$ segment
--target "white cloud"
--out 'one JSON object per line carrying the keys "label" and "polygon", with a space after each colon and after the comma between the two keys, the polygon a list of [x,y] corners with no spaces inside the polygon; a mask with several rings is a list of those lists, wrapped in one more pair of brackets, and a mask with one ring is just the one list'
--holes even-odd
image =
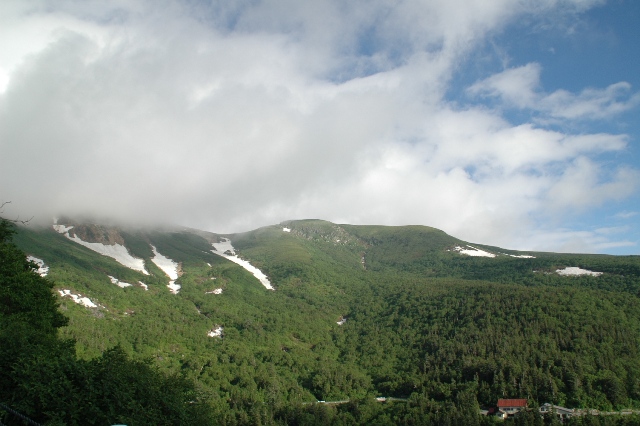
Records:
{"label": "white cloud", "polygon": [[640,104],[640,92],[632,93],[630,84],[626,82],[613,83],[604,89],[587,88],[576,94],[561,89],[551,93],[545,93],[540,86],[540,80],[541,66],[535,62],[523,66],[509,69],[480,81],[469,87],[468,92],[473,95],[499,98],[507,105],[522,109],[530,109],[542,113],[551,118],[566,119],[603,119],[631,109]]}
{"label": "white cloud", "polygon": [[521,236],[521,242],[515,242],[515,248],[526,248],[528,250],[550,251],[570,253],[601,253],[608,250],[619,248],[634,248],[638,246],[637,241],[632,241],[625,239],[625,235],[619,236],[618,233],[600,232],[600,230],[585,230],[579,231],[561,228],[552,230],[538,230],[533,233]]}
{"label": "white cloud", "polygon": [[491,76],[484,80],[477,82],[468,88],[469,93],[476,95],[482,95],[502,98],[506,102],[520,108],[532,108],[538,101],[538,94],[536,93],[539,89],[541,68],[539,64],[531,63],[524,66],[508,69],[500,73]]}
{"label": "white cloud", "polygon": [[[597,205],[631,195],[637,182],[637,171],[623,167],[604,170],[598,161],[599,154],[624,151],[628,139],[625,135],[564,133],[530,123],[515,126],[482,105],[453,106],[445,97],[452,71],[476,43],[524,14],[549,14],[589,7],[596,2],[562,1],[406,1],[390,9],[386,1],[347,2],[327,0],[311,3],[271,0],[262,2],[154,3],[142,1],[109,4],[66,1],[57,9],[25,9],[21,2],[2,3],[0,13],[11,26],[1,26],[0,40],[23,38],[8,55],[0,56],[0,69],[6,73],[4,92],[0,93],[0,195],[25,216],[49,217],[60,212],[91,213],[139,221],[171,221],[219,232],[240,231],[293,218],[321,217],[343,223],[430,224],[467,240],[511,246],[537,228],[539,218]],[[480,81],[469,90],[476,95],[497,96],[521,108],[537,108],[553,117],[582,118],[630,107],[633,102],[616,100],[630,90],[623,85],[578,94],[544,93],[540,86],[540,65],[530,64]]]}
{"label": "white cloud", "polygon": [[634,211],[623,211],[616,214],[615,217],[621,219],[628,219],[638,215],[638,212]]}
{"label": "white cloud", "polygon": [[600,167],[585,157],[579,157],[564,170],[562,175],[548,191],[549,208],[565,208],[582,209],[599,205],[607,201],[619,200],[629,196],[635,192],[640,181],[640,174],[635,170],[623,168],[617,169],[609,179],[603,181],[601,177],[602,173]]}

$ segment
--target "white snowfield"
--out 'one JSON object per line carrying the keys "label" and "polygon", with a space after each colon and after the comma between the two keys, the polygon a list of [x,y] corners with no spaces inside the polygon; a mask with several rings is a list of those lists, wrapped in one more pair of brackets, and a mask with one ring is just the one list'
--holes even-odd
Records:
{"label": "white snowfield", "polygon": [[168,285],[167,286],[170,290],[172,294],[178,294],[181,288],[181,286],[180,284],[176,284],[175,281],[170,281]]}
{"label": "white snowfield", "polygon": [[30,255],[28,257],[27,255],[27,260],[35,263],[39,266],[36,272],[41,276],[44,277],[48,274],[49,270],[49,267],[45,264],[43,260]]}
{"label": "white snowfield", "polygon": [[505,254],[508,256],[516,258],[535,258],[535,256],[529,255],[519,255]]}
{"label": "white snowfield", "polygon": [[559,275],[570,276],[588,275],[595,276],[599,276],[603,274],[602,272],[596,272],[579,268],[580,267],[565,267],[567,268],[555,270]]}
{"label": "white snowfield", "polygon": [[205,294],[216,294],[218,295],[223,293],[223,289],[221,288],[216,288],[218,289],[213,289],[215,290],[205,292]]}
{"label": "white snowfield", "polygon": [[217,327],[213,329],[208,332],[207,335],[210,337],[222,337],[223,335],[223,327],[221,326],[215,326]]}
{"label": "white snowfield", "polygon": [[120,281],[120,280],[114,277],[109,275],[108,277],[109,277],[112,283],[112,284],[116,284],[118,286],[122,288],[124,288],[132,286],[132,284]]}
{"label": "white snowfield", "polygon": [[[266,288],[273,291],[274,289],[267,277],[263,272],[249,263],[249,262],[239,258],[236,254],[230,240],[225,238],[222,242],[211,244],[214,248],[213,253],[225,258],[241,266],[255,276],[262,284]],[[226,254],[227,251],[231,254]]]}
{"label": "white snowfield", "polygon": [[63,225],[53,225],[53,229],[60,233],[65,235],[69,239],[98,253],[112,258],[123,265],[131,269],[141,272],[146,275],[149,275],[144,266],[144,260],[135,257],[130,254],[125,246],[119,244],[109,245],[105,245],[101,243],[95,243],[85,242],[75,235],[71,237],[68,232],[74,227],[72,226],[67,227]]}
{"label": "white snowfield", "polygon": [[148,285],[142,282],[143,281],[138,281],[138,282],[140,285],[141,286],[146,290],[144,291],[148,291]]}
{"label": "white snowfield", "polygon": [[59,233],[64,234],[66,233],[73,228],[73,226],[69,226],[61,225],[54,224],[53,227],[54,230]]}
{"label": "white snowfield", "polygon": [[283,232],[285,232],[290,233],[291,231],[291,229],[286,227],[284,227],[282,228]]}
{"label": "white snowfield", "polygon": [[178,270],[179,264],[159,253],[153,245],[151,245],[154,254],[154,258],[150,259],[157,265],[171,280],[167,286],[173,294],[177,294],[181,290],[181,285],[174,282],[178,279]]}
{"label": "white snowfield", "polygon": [[86,307],[95,308],[99,306],[96,304],[88,298],[87,297],[83,297],[80,295],[71,293],[71,291],[66,289],[61,289],[63,290],[58,290],[58,291],[62,297],[68,297],[72,298],[74,302],[82,305]]}
{"label": "white snowfield", "polygon": [[223,238],[223,241],[218,243],[212,243],[212,245],[216,251],[213,252],[216,254],[220,254],[216,252],[218,252],[223,253],[227,251],[228,251],[232,254],[231,255],[235,256],[235,250],[232,245],[230,240],[227,238]]}
{"label": "white snowfield", "polygon": [[492,257],[490,258],[496,257],[496,255],[476,248],[469,245],[467,245],[468,249],[460,246],[456,246],[453,250],[465,255],[477,257]]}
{"label": "white snowfield", "polygon": [[171,280],[177,280],[178,276],[178,264],[169,258],[166,257],[158,252],[155,246],[151,245],[154,254],[154,258],[152,258],[153,263],[157,265]]}

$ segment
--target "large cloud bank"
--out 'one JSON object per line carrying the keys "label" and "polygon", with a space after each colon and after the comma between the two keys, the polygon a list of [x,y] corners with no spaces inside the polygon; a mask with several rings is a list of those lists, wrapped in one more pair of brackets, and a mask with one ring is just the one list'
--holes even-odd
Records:
{"label": "large cloud bank", "polygon": [[[8,0],[0,4],[0,198],[12,201],[10,214],[48,218],[59,213],[92,214],[142,222],[170,222],[221,232],[241,231],[294,218],[319,218],[354,224],[427,224],[468,240],[517,248],[591,251],[616,243],[604,232],[564,231],[563,222],[571,212],[625,199],[635,193],[639,171],[625,165],[605,166],[600,156],[625,151],[629,137],[617,134],[568,132],[552,123],[608,117],[636,106],[638,97],[625,81],[580,92],[546,91],[539,81],[544,69],[536,63],[506,69],[466,87],[466,102],[448,100],[451,77],[478,43],[524,17],[572,16],[600,2],[583,0],[436,0],[403,2],[322,0],[306,2],[288,0],[236,1],[86,1],[26,2]],[[529,111],[536,119],[515,124],[504,117],[504,107]]]}

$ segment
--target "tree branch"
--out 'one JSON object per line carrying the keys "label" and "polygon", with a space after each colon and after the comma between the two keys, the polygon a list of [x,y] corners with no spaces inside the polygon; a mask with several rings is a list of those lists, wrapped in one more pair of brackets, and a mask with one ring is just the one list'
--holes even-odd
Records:
{"label": "tree branch", "polygon": [[[19,216],[15,219],[11,219],[1,218],[2,219],[12,223],[17,223],[25,225],[29,223],[33,218],[34,216],[26,220],[21,220],[20,221]],[[3,209],[5,205],[9,204],[12,202],[10,201],[4,201],[0,203],[0,214],[4,213]]]}

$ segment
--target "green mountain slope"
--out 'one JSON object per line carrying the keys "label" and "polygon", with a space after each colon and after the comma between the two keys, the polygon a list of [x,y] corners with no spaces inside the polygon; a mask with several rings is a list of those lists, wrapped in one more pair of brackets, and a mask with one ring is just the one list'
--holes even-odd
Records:
{"label": "green mountain slope", "polygon": [[[475,416],[478,405],[493,405],[498,397],[527,398],[534,404],[549,402],[577,407],[607,409],[640,406],[640,257],[541,253],[523,253],[461,241],[433,228],[418,226],[391,227],[342,225],[316,220],[289,221],[240,234],[220,235],[187,229],[143,230],[70,223],[80,237],[94,241],[121,241],[132,256],[142,259],[149,276],[92,250],[51,229],[20,228],[14,242],[24,251],[47,263],[62,313],[70,318],[62,336],[75,338],[78,356],[89,361],[117,344],[136,360],[149,359],[167,372],[179,372],[208,394],[222,424],[249,424],[258,422],[305,423],[300,419],[325,417],[333,422],[359,423],[378,422],[418,424],[416,417],[436,423],[441,413],[453,409]],[[267,290],[248,270],[210,251],[222,239],[229,238],[238,255],[266,274],[276,291]],[[175,295],[167,288],[170,278],[153,261],[153,248],[178,265],[180,291]],[[92,300],[98,307],[86,307],[58,294],[62,289]],[[318,400],[352,400],[348,405],[315,408],[301,404]],[[555,271],[576,266],[602,275],[561,276]],[[408,399],[383,406],[366,402],[379,395]],[[123,289],[112,283],[111,277],[132,285]]]}

